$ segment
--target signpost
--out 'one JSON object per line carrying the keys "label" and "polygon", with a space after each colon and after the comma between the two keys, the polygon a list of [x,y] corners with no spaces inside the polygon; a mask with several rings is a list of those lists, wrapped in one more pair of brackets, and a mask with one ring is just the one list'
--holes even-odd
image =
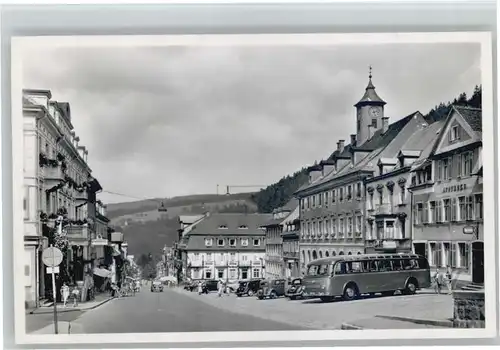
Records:
{"label": "signpost", "polygon": [[62,253],[59,249],[52,246],[46,249],[42,253],[42,259],[43,263],[47,266],[47,272],[52,274],[52,279],[53,296],[54,314],[54,327],[55,334],[58,334],[57,307],[56,304],[57,300],[56,296],[57,297],[55,281],[55,273],[59,273],[59,266],[62,261],[63,257]]}

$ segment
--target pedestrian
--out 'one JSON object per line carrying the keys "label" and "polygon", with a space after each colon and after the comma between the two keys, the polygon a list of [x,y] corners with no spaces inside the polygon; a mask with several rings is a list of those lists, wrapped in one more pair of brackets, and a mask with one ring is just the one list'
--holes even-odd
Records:
{"label": "pedestrian", "polygon": [[448,289],[448,294],[452,294],[452,271],[450,266],[448,264],[446,274],[446,282]]}
{"label": "pedestrian", "polygon": [[71,293],[73,300],[73,307],[79,306],[78,305],[78,300],[80,295],[80,291],[76,285],[76,287],[75,286],[71,292]]}
{"label": "pedestrian", "polygon": [[63,303],[63,307],[65,308],[70,294],[70,291],[68,286],[65,281],[61,289],[61,294]]}
{"label": "pedestrian", "polygon": [[223,292],[224,285],[222,281],[220,279],[218,282],[218,287],[217,285],[218,291],[218,296],[221,297]]}
{"label": "pedestrian", "polygon": [[434,283],[434,287],[435,291],[437,294],[441,294],[441,289],[443,282],[443,277],[438,268],[437,267],[435,273],[433,277]]}
{"label": "pedestrian", "polygon": [[198,283],[198,294],[201,295],[203,290],[202,287],[202,283],[200,280]]}

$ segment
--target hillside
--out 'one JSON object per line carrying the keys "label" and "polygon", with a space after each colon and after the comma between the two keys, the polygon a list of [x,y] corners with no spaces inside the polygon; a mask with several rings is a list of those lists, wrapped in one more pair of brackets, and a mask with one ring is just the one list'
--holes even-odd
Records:
{"label": "hillside", "polygon": [[[192,215],[201,214],[207,211],[214,212],[245,212],[252,213],[257,212],[257,206],[251,198],[252,193],[241,193],[228,195],[200,195],[140,201],[135,202],[108,204],[108,215],[111,224],[116,230],[124,233],[125,240],[129,243],[129,252],[136,256],[152,253],[154,257],[159,255],[164,245],[171,246],[176,240],[179,227],[178,215]],[[160,202],[163,202],[167,212],[158,212]]]}

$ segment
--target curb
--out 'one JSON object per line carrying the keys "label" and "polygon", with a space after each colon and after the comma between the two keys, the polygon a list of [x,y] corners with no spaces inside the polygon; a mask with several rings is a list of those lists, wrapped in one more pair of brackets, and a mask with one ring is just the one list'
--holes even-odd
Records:
{"label": "curb", "polygon": [[[115,297],[110,297],[95,305],[90,307],[73,308],[71,309],[58,308],[57,313],[78,312],[87,311],[92,310],[106,303],[111,300],[115,299]],[[53,312],[52,306],[51,308],[50,306],[50,310],[41,310],[40,308],[32,310],[29,314],[52,314]]]}
{"label": "curb", "polygon": [[408,322],[418,324],[428,325],[449,328],[453,328],[453,322],[448,320],[417,319],[415,318],[406,317],[394,316],[377,315],[374,317],[405,322]]}
{"label": "curb", "polygon": [[346,323],[342,323],[341,328],[341,330],[363,330],[363,328],[359,326],[354,325]]}

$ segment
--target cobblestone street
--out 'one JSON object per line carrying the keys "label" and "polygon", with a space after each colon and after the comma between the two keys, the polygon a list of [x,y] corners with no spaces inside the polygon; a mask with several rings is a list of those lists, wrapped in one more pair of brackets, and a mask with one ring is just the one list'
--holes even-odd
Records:
{"label": "cobblestone street", "polygon": [[[189,292],[179,289],[175,289],[176,293],[181,293],[220,309],[270,320],[288,323],[305,327],[317,329],[339,329],[343,323],[351,323],[361,319],[365,325],[367,319],[371,319],[377,316],[394,316],[433,320],[445,320],[453,316],[453,298],[449,295],[438,295],[426,293],[422,293],[411,296],[374,297],[351,301],[343,301],[339,300],[331,303],[322,303],[319,299],[291,301],[285,298],[281,298],[273,300],[259,300],[254,297],[237,297],[233,294],[219,298],[216,293],[201,296],[193,292]],[[411,328],[411,323],[405,322],[409,326],[406,328]],[[388,322],[377,319],[377,322]]]}

